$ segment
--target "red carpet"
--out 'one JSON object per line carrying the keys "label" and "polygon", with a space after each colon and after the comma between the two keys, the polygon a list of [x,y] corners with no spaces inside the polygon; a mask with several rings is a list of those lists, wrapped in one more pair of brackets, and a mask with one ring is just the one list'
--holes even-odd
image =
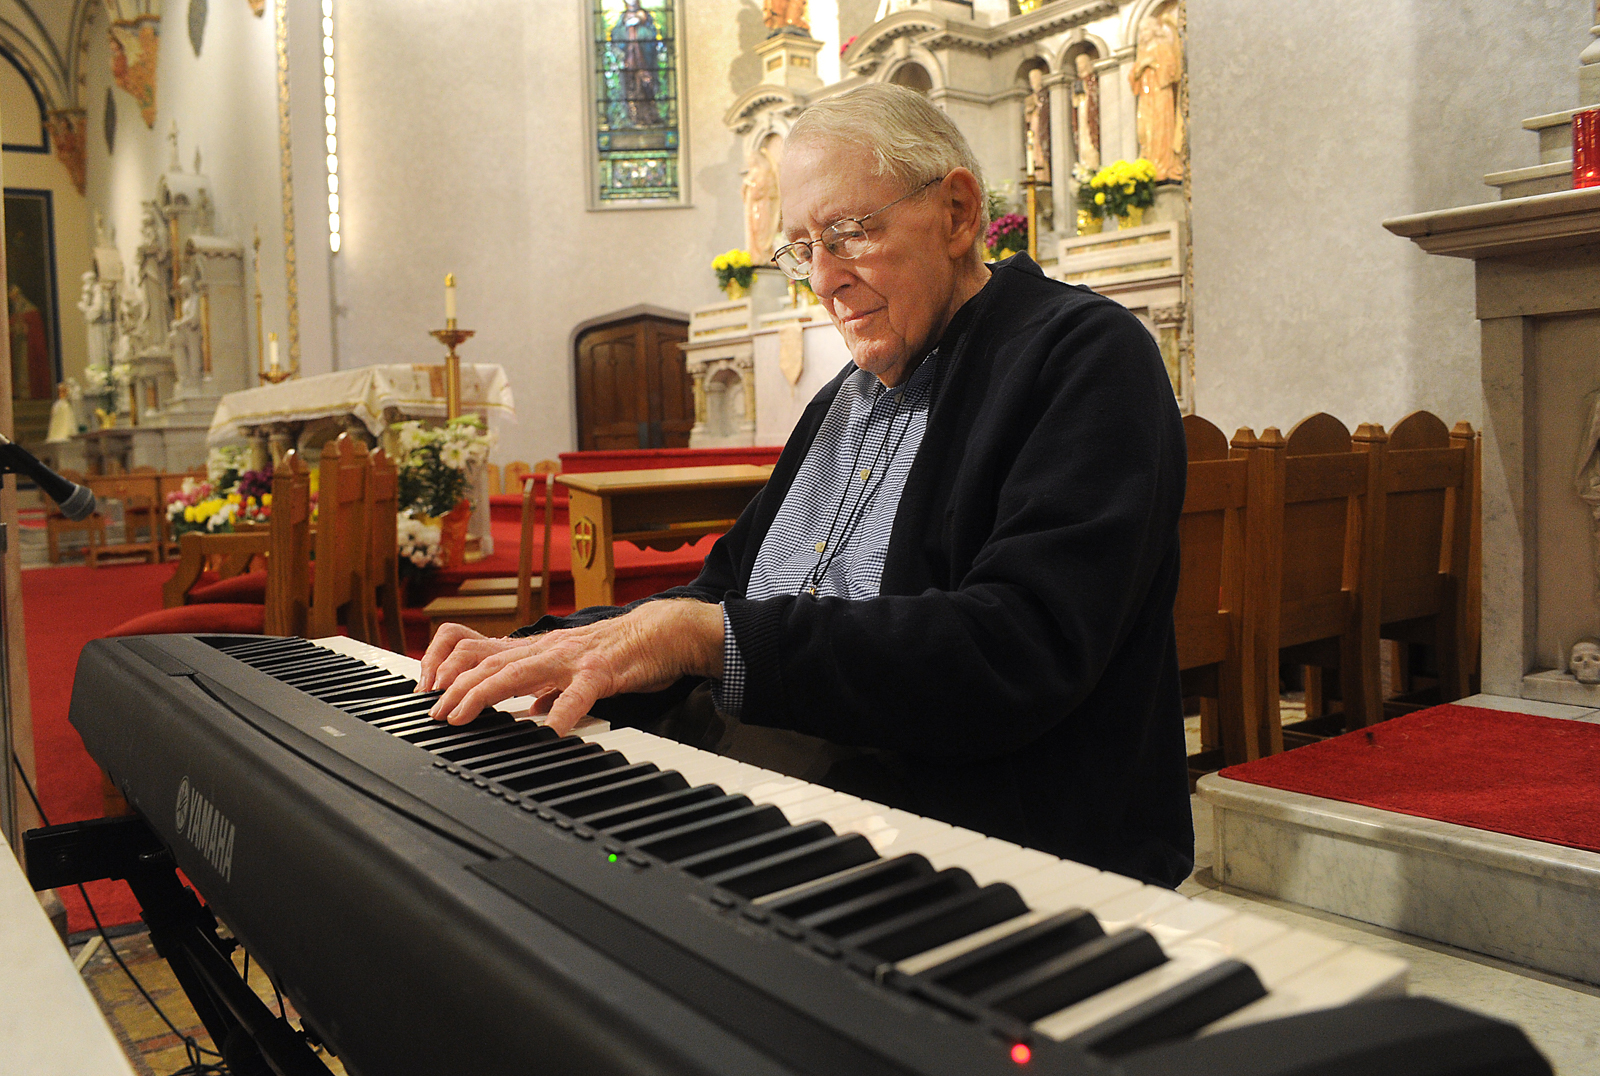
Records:
{"label": "red carpet", "polygon": [[1447,704],[1401,717],[1316,744],[1220,771],[1221,777],[1600,853],[1600,725]]}
{"label": "red carpet", "polygon": [[[100,567],[71,566],[33,569],[22,572],[22,594],[39,796],[52,824],[100,817],[103,812],[100,771],[90,758],[67,718],[77,659],[83,645],[133,616],[162,607],[161,589],[176,567],[171,563]],[[130,923],[138,918],[137,905],[124,883],[104,881],[87,886],[104,925]],[[93,927],[76,889],[64,889],[60,894],[68,910],[70,932]]]}

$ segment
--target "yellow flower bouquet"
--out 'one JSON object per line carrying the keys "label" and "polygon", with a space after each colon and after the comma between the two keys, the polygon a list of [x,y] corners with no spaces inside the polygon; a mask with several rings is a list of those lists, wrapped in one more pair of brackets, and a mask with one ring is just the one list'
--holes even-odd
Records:
{"label": "yellow flower bouquet", "polygon": [[1140,158],[1133,161],[1118,160],[1099,170],[1087,183],[1080,185],[1079,196],[1080,207],[1096,218],[1127,216],[1129,209],[1144,209],[1154,205],[1155,173],[1150,161]]}
{"label": "yellow flower bouquet", "polygon": [[753,279],[754,270],[750,254],[742,249],[732,249],[713,258],[712,266],[716,274],[719,288],[726,289],[731,281],[743,288],[749,288]]}

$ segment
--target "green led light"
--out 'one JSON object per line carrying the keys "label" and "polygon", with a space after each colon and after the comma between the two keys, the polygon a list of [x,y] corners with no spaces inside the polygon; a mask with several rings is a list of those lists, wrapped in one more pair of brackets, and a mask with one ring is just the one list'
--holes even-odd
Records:
{"label": "green led light", "polygon": [[618,856],[614,853],[608,855],[608,862],[614,863],[618,861]]}

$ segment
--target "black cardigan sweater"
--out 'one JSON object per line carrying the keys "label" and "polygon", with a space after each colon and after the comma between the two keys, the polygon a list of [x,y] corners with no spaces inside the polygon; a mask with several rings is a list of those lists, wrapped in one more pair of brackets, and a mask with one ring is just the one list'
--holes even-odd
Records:
{"label": "black cardigan sweater", "polygon": [[[1095,866],[1175,887],[1192,869],[1193,841],[1172,607],[1179,573],[1177,526],[1184,495],[1186,455],[1180,416],[1158,350],[1138,319],[1110,299],[1047,278],[1024,254],[994,265],[992,279],[955,317],[935,353],[934,392],[926,430],[898,507],[877,599],[853,601],[790,596],[754,601],[742,597],[757,551],[842,381],[855,367],[849,365],[807,406],[768,484],[712,550],[695,582],[660,595],[724,603],[747,673],[742,721],[896,753],[918,812]],[[683,698],[693,681],[663,692],[604,701],[594,712],[622,724],[653,716]],[[597,608],[539,622],[533,632],[582,623],[620,612]]]}

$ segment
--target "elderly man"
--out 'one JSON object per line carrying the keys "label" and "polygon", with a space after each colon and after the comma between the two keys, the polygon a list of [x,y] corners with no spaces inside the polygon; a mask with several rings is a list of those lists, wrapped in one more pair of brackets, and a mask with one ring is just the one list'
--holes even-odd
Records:
{"label": "elderly man", "polygon": [[806,277],[843,336],[853,360],[807,407],[765,488],[711,552],[696,582],[625,609],[587,609],[496,640],[447,624],[424,658],[421,690],[445,689],[433,714],[460,723],[508,696],[533,695],[553,726],[565,732],[587,713],[642,726],[1022,844],[1171,886],[1192,869],[1192,838],[1172,611],[1178,572],[1176,529],[1187,474],[1181,421],[1156,348],[1141,324],[1116,303],[1047,278],[1024,255],[987,267],[980,256],[986,204],[975,158],[954,125],[917,93],[875,84],[814,105],[794,125],[780,171],[785,242],[773,259],[790,277]]}

